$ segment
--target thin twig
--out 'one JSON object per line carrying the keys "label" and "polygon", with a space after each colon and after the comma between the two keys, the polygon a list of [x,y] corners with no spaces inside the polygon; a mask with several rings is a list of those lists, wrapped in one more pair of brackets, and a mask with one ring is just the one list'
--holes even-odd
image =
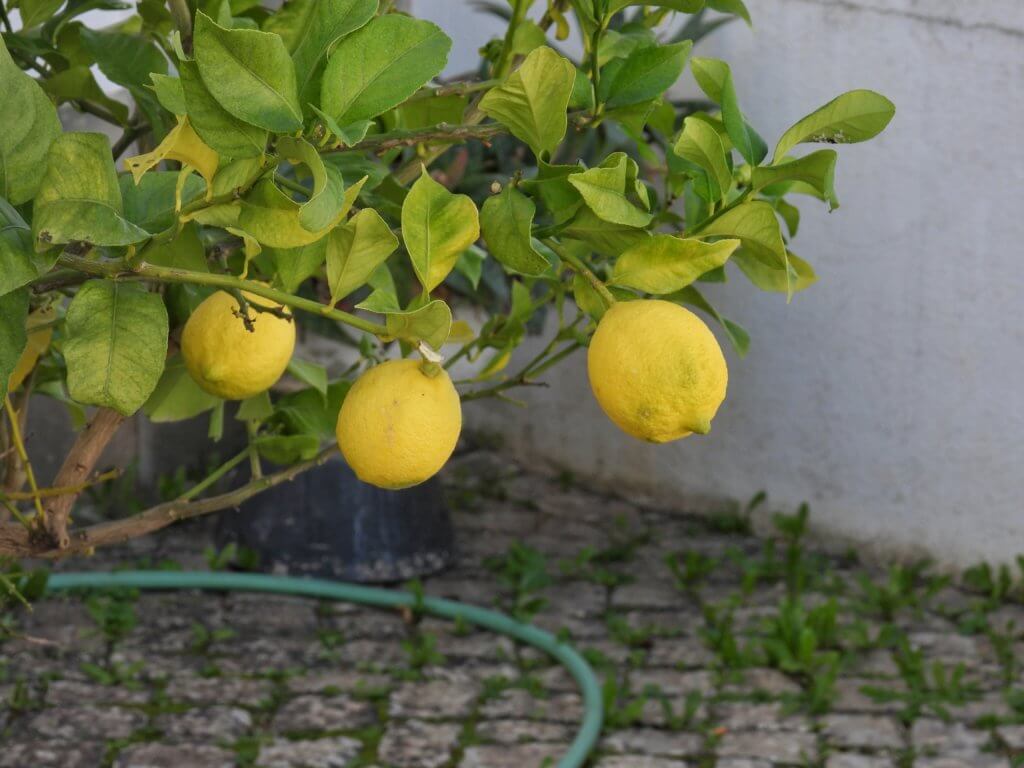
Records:
{"label": "thin twig", "polygon": [[33,468],[24,446],[17,412],[14,409],[9,396],[4,397],[4,406],[8,419],[11,437],[14,442],[18,455],[23,465],[30,487],[35,506],[40,519],[45,522],[46,515],[39,497],[39,491]]}

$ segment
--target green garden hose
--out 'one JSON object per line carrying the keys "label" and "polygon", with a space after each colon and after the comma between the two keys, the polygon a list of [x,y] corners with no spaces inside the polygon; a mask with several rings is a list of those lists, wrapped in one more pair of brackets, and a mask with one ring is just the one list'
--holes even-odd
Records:
{"label": "green garden hose", "polygon": [[574,649],[547,632],[498,612],[445,599],[414,595],[409,592],[325,580],[230,572],[121,571],[112,573],[74,572],[51,574],[47,587],[50,592],[77,589],[130,588],[148,590],[167,590],[188,589],[277,593],[362,604],[385,608],[408,607],[451,620],[462,620],[501,634],[544,651],[567,669],[580,688],[584,707],[583,720],[569,749],[557,764],[558,768],[578,768],[584,763],[599,737],[603,716],[601,688],[590,666]]}

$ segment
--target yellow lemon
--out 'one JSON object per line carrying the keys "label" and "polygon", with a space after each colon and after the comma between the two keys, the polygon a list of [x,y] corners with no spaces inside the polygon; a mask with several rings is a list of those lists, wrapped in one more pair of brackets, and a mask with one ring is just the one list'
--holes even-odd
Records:
{"label": "yellow lemon", "polygon": [[[284,372],[292,356],[296,335],[294,321],[259,311],[253,306],[248,309],[253,328],[249,331],[239,314],[239,303],[228,292],[218,291],[202,302],[190,316],[184,328],[181,341],[181,353],[189,373],[199,386],[208,393],[228,400],[239,400],[249,398],[271,387]],[[250,304],[277,308],[281,307],[270,300],[245,292],[244,296]]]}
{"label": "yellow lemon", "polygon": [[694,433],[707,434],[710,424],[726,394],[728,374],[725,359],[715,337],[702,320],[681,306],[663,300],[635,300],[615,303],[603,316],[592,338],[588,353],[588,373],[594,395],[605,414],[622,430],[638,438],[662,444]]}
{"label": "yellow lemon", "polygon": [[336,428],[336,436],[343,456],[360,480],[385,489],[399,489],[419,484],[436,474],[444,465],[456,447],[462,424],[460,398],[447,373],[443,369],[431,376],[424,371],[420,362],[413,360],[392,360],[375,366],[360,376],[348,393],[340,410]]}

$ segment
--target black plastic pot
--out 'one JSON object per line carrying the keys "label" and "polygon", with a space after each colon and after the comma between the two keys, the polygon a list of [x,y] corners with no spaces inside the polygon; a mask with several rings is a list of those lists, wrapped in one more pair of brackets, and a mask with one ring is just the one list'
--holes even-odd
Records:
{"label": "black plastic pot", "polygon": [[361,482],[341,459],[337,458],[302,474],[294,481],[276,486],[250,499],[236,512],[224,512],[219,517],[216,537],[219,547],[232,542],[255,550],[260,556],[260,570],[369,583],[396,582],[435,572],[450,564],[455,558],[453,531],[439,480],[433,479],[416,487],[390,492]]}

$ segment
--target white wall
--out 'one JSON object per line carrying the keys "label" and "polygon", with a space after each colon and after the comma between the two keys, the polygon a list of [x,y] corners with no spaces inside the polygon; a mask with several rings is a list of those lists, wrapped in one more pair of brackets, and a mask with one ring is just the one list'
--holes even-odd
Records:
{"label": "white wall", "polygon": [[[733,62],[741,105],[770,142],[794,120],[844,90],[861,87],[881,90],[897,104],[898,113],[885,135],[868,144],[841,148],[837,182],[842,207],[830,215],[809,199],[794,250],[815,264],[821,282],[787,306],[782,298],[756,293],[737,272],[729,284],[708,293],[721,309],[751,330],[753,348],[744,362],[730,355],[731,389],[711,434],[660,447],[644,445],[616,432],[590,397],[582,355],[549,374],[551,389],[522,391],[528,410],[490,402],[467,407],[468,423],[502,430],[510,450],[532,463],[552,462],[608,484],[637,488],[676,505],[697,494],[746,498],[764,488],[779,506],[809,500],[818,531],[862,544],[865,553],[917,555],[927,551],[951,566],[1007,558],[1024,551],[1024,214],[1024,142],[1020,142],[1024,117],[1024,2],[1008,0],[966,4],[951,0],[765,0],[753,3],[755,31],[733,23],[700,49]],[[476,22],[460,0],[417,2],[415,11],[435,18],[454,34],[457,48],[476,49],[495,29]]]}

